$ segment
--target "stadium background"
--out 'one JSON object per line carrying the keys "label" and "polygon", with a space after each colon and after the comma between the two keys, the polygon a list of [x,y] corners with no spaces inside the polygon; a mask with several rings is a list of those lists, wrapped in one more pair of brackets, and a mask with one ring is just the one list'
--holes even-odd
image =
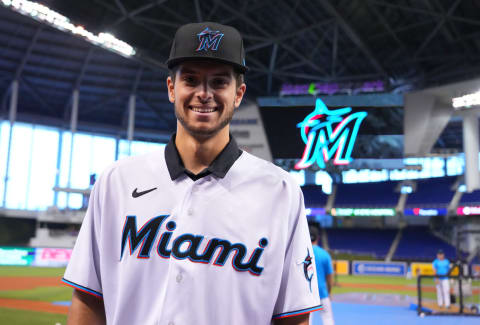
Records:
{"label": "stadium background", "polygon": [[[417,303],[417,274],[431,274],[430,263],[438,249],[443,249],[450,260],[464,260],[468,272],[480,274],[479,242],[480,195],[478,106],[454,110],[451,99],[480,91],[480,3],[474,0],[376,1],[224,1],[216,0],[168,1],[98,0],[72,1],[48,0],[37,3],[21,0],[0,0],[0,265],[0,320],[2,324],[65,324],[65,314],[72,291],[59,283],[81,222],[90,187],[104,167],[118,159],[147,152],[164,145],[175,128],[175,118],[167,98],[165,61],[175,29],[186,22],[212,20],[236,26],[244,36],[247,55],[247,97],[232,121],[232,133],[243,148],[290,171],[302,187],[309,218],[323,225],[322,245],[330,251],[336,261],[336,285],[333,292],[334,312],[338,324],[371,322],[452,324],[459,321],[467,325],[475,319],[456,316],[419,318],[410,305]],[[318,97],[332,110],[350,106],[354,112],[369,112],[356,138],[351,163],[344,165],[327,162],[295,170],[304,148],[297,125],[313,110]],[[424,299],[434,300],[433,283],[426,280],[422,287]],[[478,283],[474,282],[469,304],[479,305]]]}

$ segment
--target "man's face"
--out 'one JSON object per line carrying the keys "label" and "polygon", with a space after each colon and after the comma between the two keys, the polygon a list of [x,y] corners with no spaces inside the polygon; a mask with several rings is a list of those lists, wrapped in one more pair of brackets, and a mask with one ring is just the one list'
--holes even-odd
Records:
{"label": "man's face", "polygon": [[444,258],[444,254],[443,253],[439,253],[438,252],[437,257],[439,260],[443,260]]}
{"label": "man's face", "polygon": [[167,79],[168,93],[170,102],[174,103],[176,117],[179,122],[178,127],[183,128],[190,134],[197,138],[206,139],[215,135],[229,124],[233,116],[234,111],[240,104],[246,88],[245,83],[237,87],[233,68],[229,65],[205,61],[194,61],[181,64],[176,72],[174,83],[170,76]]}

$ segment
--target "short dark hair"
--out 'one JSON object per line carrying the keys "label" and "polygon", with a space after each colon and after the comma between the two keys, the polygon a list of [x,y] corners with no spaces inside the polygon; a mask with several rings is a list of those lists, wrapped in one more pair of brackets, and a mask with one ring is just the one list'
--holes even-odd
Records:
{"label": "short dark hair", "polygon": [[[241,72],[234,68],[233,70],[234,76],[236,83],[236,88],[240,87],[244,82],[244,73]],[[179,65],[176,65],[169,69],[169,75],[172,80],[173,83],[175,83],[175,80],[176,74],[179,68]]]}
{"label": "short dark hair", "polygon": [[318,240],[320,236],[320,233],[318,225],[315,223],[309,223],[309,229],[311,241],[314,242]]}

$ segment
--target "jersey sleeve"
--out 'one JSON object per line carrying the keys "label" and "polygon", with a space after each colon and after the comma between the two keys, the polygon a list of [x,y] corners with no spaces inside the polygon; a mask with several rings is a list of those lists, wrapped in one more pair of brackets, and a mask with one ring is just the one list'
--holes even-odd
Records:
{"label": "jersey sleeve", "polygon": [[98,190],[98,186],[99,182],[97,182],[92,190],[87,211],[85,216],[71,256],[62,281],[66,284],[76,289],[100,298],[102,297],[102,289],[100,275],[99,249],[100,219],[101,214]]}
{"label": "jersey sleeve", "polygon": [[298,186],[297,186],[292,203],[293,207],[291,212],[289,224],[290,228],[289,238],[284,260],[280,290],[274,309],[273,319],[283,318],[301,315],[322,309],[319,296],[316,274],[313,248],[312,248],[305,211],[302,192]]}

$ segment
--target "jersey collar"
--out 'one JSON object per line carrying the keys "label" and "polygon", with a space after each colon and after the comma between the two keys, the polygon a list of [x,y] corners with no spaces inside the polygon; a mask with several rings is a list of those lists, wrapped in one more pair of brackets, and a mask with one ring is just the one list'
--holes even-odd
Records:
{"label": "jersey collar", "polygon": [[230,133],[230,141],[214,160],[209,167],[205,169],[198,174],[194,174],[185,168],[177,149],[175,142],[176,134],[173,134],[165,149],[165,157],[168,170],[172,181],[175,180],[185,174],[194,180],[194,181],[210,174],[212,174],[223,179],[229,170],[242,153],[235,140]]}

